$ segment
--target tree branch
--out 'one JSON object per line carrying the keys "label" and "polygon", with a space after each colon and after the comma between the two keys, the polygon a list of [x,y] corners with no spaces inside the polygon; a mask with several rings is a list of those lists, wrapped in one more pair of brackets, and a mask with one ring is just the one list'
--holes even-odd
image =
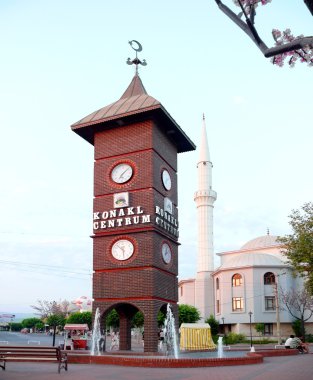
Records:
{"label": "tree branch", "polygon": [[264,53],[263,51],[265,57],[267,58],[272,57],[276,55],[295,50],[304,49],[309,46],[313,47],[313,37],[311,36],[309,37],[303,37],[295,40],[289,43],[267,49]]}
{"label": "tree branch", "polygon": [[296,50],[305,48],[309,46],[313,49],[313,36],[299,38],[289,43],[269,48],[267,46],[262,40],[258,34],[256,29],[249,18],[245,14],[246,18],[246,23],[241,20],[230,8],[223,4],[221,0],[215,0],[215,1],[222,12],[228,16],[233,22],[243,30],[258,47],[266,58],[273,57],[277,55]]}
{"label": "tree branch", "polygon": [[226,14],[229,18],[241,28],[259,48],[262,52],[264,55],[268,48],[264,42],[262,41],[257,32],[251,21],[250,21],[248,17],[246,17],[246,23],[241,20],[232,10],[225,5],[223,4],[221,0],[215,0],[215,1],[222,12]]}

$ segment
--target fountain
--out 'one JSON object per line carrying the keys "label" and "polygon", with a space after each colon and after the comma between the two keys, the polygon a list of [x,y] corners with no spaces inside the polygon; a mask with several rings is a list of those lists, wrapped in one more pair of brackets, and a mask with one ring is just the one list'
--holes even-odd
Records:
{"label": "fountain", "polygon": [[100,325],[100,313],[99,308],[97,308],[95,313],[94,326],[93,324],[92,339],[91,350],[90,355],[94,356],[101,355],[100,342],[103,339],[101,334]]}
{"label": "fountain", "polygon": [[255,364],[262,363],[264,358],[260,355],[246,356],[246,352],[231,351],[233,352],[223,352],[222,337],[219,338],[218,345],[218,352],[208,351],[208,350],[185,352],[179,352],[177,336],[177,332],[175,326],[175,321],[171,307],[168,303],[166,318],[164,328],[164,344],[163,344],[165,356],[163,358],[159,356],[155,357],[147,356],[144,354],[133,355],[129,352],[129,356],[124,352],[112,352],[118,349],[118,339],[115,345],[111,347],[111,353],[107,352],[103,355],[103,344],[106,342],[101,334],[100,325],[100,319],[101,317],[99,308],[96,309],[92,335],[91,349],[90,354],[85,354],[73,352],[69,354],[74,363],[89,364],[122,365],[138,367],[178,368],[189,367],[207,367],[225,365],[232,365]]}
{"label": "fountain", "polygon": [[223,350],[222,336],[218,341],[218,353],[208,350],[185,352],[179,352],[177,330],[176,332],[175,321],[170,304],[168,304],[166,317],[164,327],[164,344],[163,344],[165,356],[163,358],[159,356],[154,358],[148,355],[143,354],[133,355],[130,352],[128,357],[126,352],[112,352],[118,349],[118,333],[114,340],[112,337],[111,353],[107,352],[103,354],[105,342],[105,338],[101,335],[100,322],[101,317],[99,308],[96,309],[92,335],[91,348],[90,354],[70,353],[71,359],[76,363],[89,364],[125,365],[130,366],[167,368],[190,367],[207,367],[225,365],[237,365],[262,363],[264,358],[260,355],[246,356],[244,352],[240,352],[236,351],[224,353]]}
{"label": "fountain", "polygon": [[223,346],[223,338],[221,335],[218,339],[218,358],[222,358],[224,357]]}
{"label": "fountain", "polygon": [[173,356],[176,360],[178,357],[178,347],[176,330],[175,323],[175,319],[172,312],[170,305],[171,304],[167,304],[167,312],[165,321],[164,326],[164,342],[165,352],[166,356]]}

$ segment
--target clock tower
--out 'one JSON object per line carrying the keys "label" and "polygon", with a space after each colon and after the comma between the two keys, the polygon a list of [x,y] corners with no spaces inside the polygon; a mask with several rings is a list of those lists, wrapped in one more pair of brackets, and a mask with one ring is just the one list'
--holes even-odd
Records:
{"label": "clock tower", "polygon": [[[157,315],[160,310],[165,311],[167,303],[171,304],[174,314],[177,318],[178,282],[178,245],[177,154],[195,149],[193,142],[189,139],[159,101],[148,95],[138,74],[137,65],[142,63],[137,57],[138,48],[136,52],[136,59],[130,62],[136,64],[136,72],[130,84],[119,100],[92,113],[71,126],[72,130],[94,146],[94,193],[93,216],[93,310],[99,308],[103,320],[112,309],[116,309],[120,319],[120,350],[131,350],[131,320],[137,311],[142,311],[144,318],[144,352],[157,352],[158,336]],[[139,42],[131,41],[141,47]]]}

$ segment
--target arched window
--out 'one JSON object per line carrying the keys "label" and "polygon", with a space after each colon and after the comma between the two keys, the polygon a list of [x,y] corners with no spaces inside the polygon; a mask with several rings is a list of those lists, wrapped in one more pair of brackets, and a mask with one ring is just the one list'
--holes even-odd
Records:
{"label": "arched window", "polygon": [[264,284],[267,285],[275,284],[275,274],[271,272],[268,272],[264,274]]}
{"label": "arched window", "polygon": [[219,278],[216,278],[216,290],[219,290]]}
{"label": "arched window", "polygon": [[243,282],[242,276],[241,275],[237,273],[238,274],[234,274],[232,278],[232,286],[234,287],[241,286]]}

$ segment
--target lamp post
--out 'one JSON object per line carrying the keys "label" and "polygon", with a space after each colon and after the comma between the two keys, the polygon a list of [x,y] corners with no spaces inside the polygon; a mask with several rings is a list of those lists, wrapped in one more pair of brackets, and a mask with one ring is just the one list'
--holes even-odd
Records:
{"label": "lamp post", "polygon": [[12,330],[12,324],[15,317],[15,315],[11,315],[11,319],[10,328],[10,333]]}
{"label": "lamp post", "polygon": [[253,313],[251,311],[247,314],[249,314],[249,318],[250,322],[249,321],[250,325],[250,348],[252,352],[252,330],[251,321],[251,317]]}

